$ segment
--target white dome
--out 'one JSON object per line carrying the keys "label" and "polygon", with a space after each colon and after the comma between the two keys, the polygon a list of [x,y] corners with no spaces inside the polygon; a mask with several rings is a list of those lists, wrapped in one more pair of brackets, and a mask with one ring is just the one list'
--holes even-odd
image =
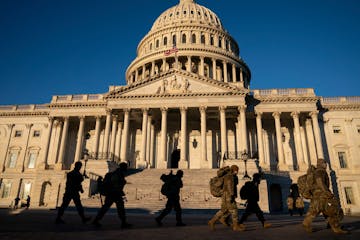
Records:
{"label": "white dome", "polygon": [[180,0],[179,4],[172,7],[162,13],[156,20],[151,28],[150,32],[160,30],[158,29],[179,25],[183,25],[187,23],[204,25],[217,28],[224,31],[220,20],[216,14],[207,8],[195,3],[194,0]]}

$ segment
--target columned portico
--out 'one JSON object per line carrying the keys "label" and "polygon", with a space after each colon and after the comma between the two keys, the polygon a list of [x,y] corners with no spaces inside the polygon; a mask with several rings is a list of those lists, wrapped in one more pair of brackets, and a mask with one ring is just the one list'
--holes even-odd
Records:
{"label": "columned portico", "polygon": [[100,134],[101,120],[101,116],[97,115],[99,116],[95,116],[96,121],[95,128],[95,139],[94,148],[93,150],[95,159],[99,158],[98,157],[99,146]]}
{"label": "columned portico", "polygon": [[204,106],[202,106],[198,109],[200,110],[201,122],[201,164],[202,162],[201,166],[206,166],[207,164],[207,167],[212,168],[212,166],[208,164],[207,153],[207,146],[206,133],[207,129],[206,122],[206,107]]}
{"label": "columned portico", "polygon": [[241,137],[241,141],[242,151],[244,151],[248,152],[248,148],[247,133],[246,116],[246,106],[240,106],[239,108],[238,106],[240,121],[241,133],[240,131]]}
{"label": "columned portico", "polygon": [[108,156],[109,150],[109,138],[110,134],[111,118],[111,111],[109,108],[106,113],[107,113],[106,116],[105,134],[104,139],[104,146],[103,150],[105,154],[105,156]]}

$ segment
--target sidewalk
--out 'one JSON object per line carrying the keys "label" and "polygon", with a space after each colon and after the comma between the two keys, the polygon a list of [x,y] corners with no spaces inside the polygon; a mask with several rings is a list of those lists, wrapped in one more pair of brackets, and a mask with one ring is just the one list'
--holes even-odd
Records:
{"label": "sidewalk", "polygon": [[[322,217],[317,218],[313,223],[314,231],[311,235],[304,231],[301,224],[303,218],[299,216],[277,215],[265,215],[266,219],[274,226],[268,229],[263,229],[253,214],[245,224],[247,228],[245,232],[234,232],[231,229],[220,224],[216,225],[216,231],[210,231],[207,222],[212,216],[213,211],[184,210],[183,221],[188,225],[184,227],[175,227],[175,216],[173,213],[164,218],[162,227],[157,227],[154,218],[156,215],[133,209],[127,209],[128,222],[135,225],[132,229],[120,230],[120,220],[118,219],[114,209],[111,209],[101,222],[103,226],[99,230],[90,224],[82,224],[80,219],[75,209],[72,208],[65,211],[64,219],[67,224],[56,225],[54,222],[56,215],[56,210],[47,210],[35,209],[10,211],[7,209],[0,209],[0,239],[5,240],[25,239],[28,240],[48,239],[75,240],[120,239],[133,239],[137,240],[146,239],[157,239],[155,240],[169,239],[173,240],[180,239],[192,239],[196,240],[207,239],[260,239],[273,240],[291,238],[291,240],[300,239],[360,239],[360,216],[354,217],[345,217],[343,224],[352,233],[345,235],[338,235],[327,229]],[[94,217],[98,209],[87,209],[86,210],[87,215]]]}

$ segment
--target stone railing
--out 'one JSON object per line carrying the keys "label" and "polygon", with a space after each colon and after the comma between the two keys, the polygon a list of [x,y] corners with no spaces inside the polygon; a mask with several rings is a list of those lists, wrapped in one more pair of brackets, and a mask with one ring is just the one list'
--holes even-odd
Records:
{"label": "stone railing", "polygon": [[69,95],[53,96],[52,99],[51,103],[67,102],[71,102],[96,101],[102,101],[104,96],[102,95],[104,94],[82,94],[78,95]]}
{"label": "stone railing", "polygon": [[294,96],[298,95],[305,96],[315,96],[315,94],[314,89],[310,88],[290,88],[288,89],[270,89],[256,90],[252,90],[253,95],[256,96],[279,96],[290,95]]}
{"label": "stone railing", "polygon": [[360,104],[360,96],[353,96],[351,97],[322,97],[321,99],[321,103],[324,104],[353,104],[355,103]]}
{"label": "stone railing", "polygon": [[45,110],[49,109],[49,105],[47,104],[30,104],[28,105],[8,105],[0,106],[0,111],[28,111]]}

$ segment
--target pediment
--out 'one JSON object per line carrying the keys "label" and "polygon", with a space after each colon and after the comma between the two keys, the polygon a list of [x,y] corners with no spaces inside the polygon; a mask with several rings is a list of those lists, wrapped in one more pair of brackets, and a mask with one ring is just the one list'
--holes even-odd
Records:
{"label": "pediment", "polygon": [[243,90],[225,83],[217,81],[179,70],[173,70],[153,78],[115,90],[109,93],[106,98],[114,98],[136,96],[180,95],[215,94],[239,93],[243,92]]}

